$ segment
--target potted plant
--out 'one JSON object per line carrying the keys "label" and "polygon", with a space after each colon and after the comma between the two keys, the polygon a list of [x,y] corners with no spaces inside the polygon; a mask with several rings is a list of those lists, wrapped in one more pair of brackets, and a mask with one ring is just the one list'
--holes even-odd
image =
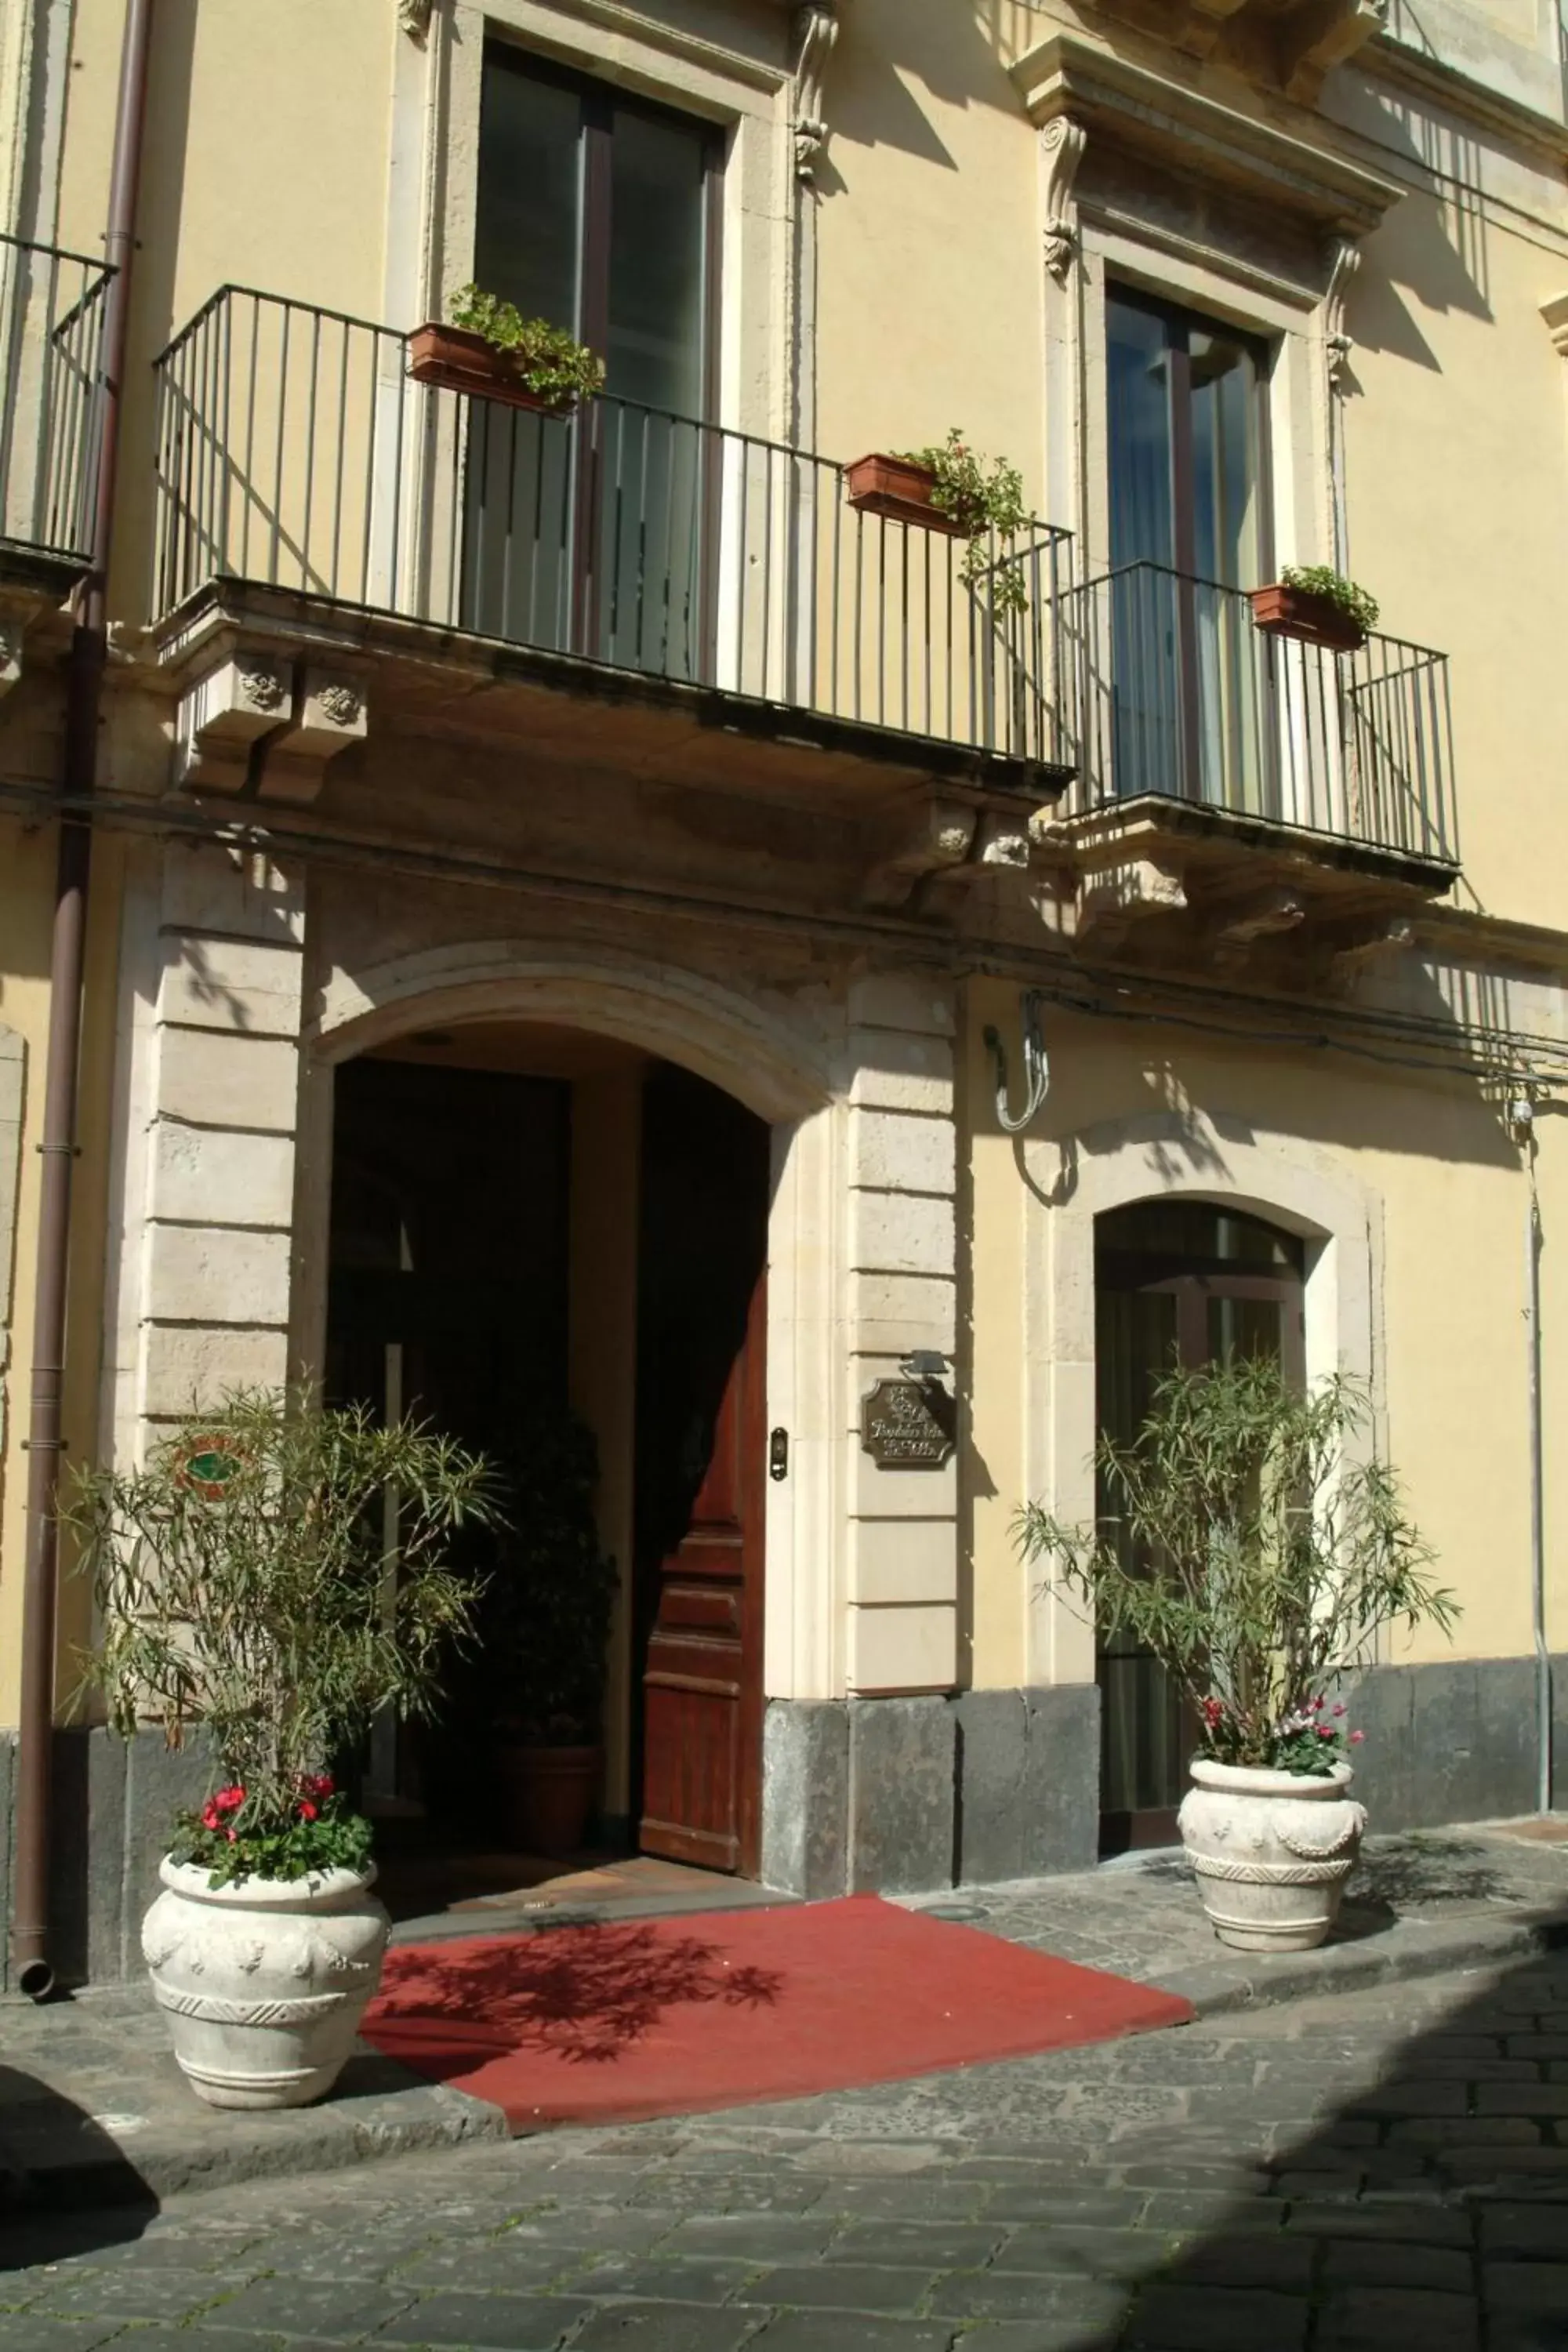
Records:
{"label": "potted plant", "polygon": [[[232,1391],[212,1415],[190,1420],[157,1444],[141,1471],[83,1470],[63,1511],[93,1581],[102,1633],[86,1675],[106,1694],[111,1725],[126,1738],[157,1721],[173,1748],[200,1721],[214,1748],[218,1778],[204,1806],[179,1818],[142,1936],[154,1997],[168,2019],[177,2060],[197,2095],[213,2106],[269,2108],[303,2105],[328,2091],[352,2048],[359,2019],[377,1983],[389,1921],[374,1895],[370,1824],[351,1809],[331,1777],[332,1765],[384,1707],[410,1716],[429,1708],[447,1650],[469,1625],[474,1589],[447,1565],[450,1542],[466,1522],[494,1517],[486,1465],[413,1423],[377,1428],[363,1410],[325,1411],[307,1392]],[[384,1505],[390,1489],[396,1495],[396,1553],[385,1551]]]}
{"label": "potted plant", "polygon": [[1379,617],[1379,607],[1369,593],[1326,566],[1286,566],[1278,582],[1249,592],[1255,625],[1266,633],[1294,637],[1340,652],[1359,651]]}
{"label": "potted plant", "polygon": [[1096,1454],[1108,1507],[1099,1531],[1065,1528],[1035,1503],[1019,1512],[1015,1529],[1026,1558],[1053,1561],[1067,1587],[1092,1608],[1098,1629],[1152,1651],[1190,1702],[1202,1730],[1178,1825],[1209,1917],[1221,1939],[1247,1949],[1310,1949],[1328,1936],[1358,1849],[1365,1812],[1351,1797],[1350,1749],[1360,1743],[1333,1689],[1365,1662],[1380,1628],[1431,1621],[1447,1631],[1458,1613],[1453,1597],[1426,1572],[1431,1555],[1403,1510],[1394,1479],[1383,1465],[1347,1459],[1347,1442],[1368,1419],[1365,1390],[1338,1375],[1304,1395],[1292,1391],[1271,1359],[1235,1356],[1198,1370],[1174,1369],[1157,1382],[1150,1412],[1131,1444],[1102,1437]]}
{"label": "potted plant", "polygon": [[605,362],[564,331],[538,319],[527,320],[511,305],[471,284],[459,289],[449,302],[450,323],[428,322],[415,330],[409,340],[409,373],[418,382],[550,415],[563,415],[604,389]]}
{"label": "potted plant", "polygon": [[601,1549],[594,1508],[598,1463],[593,1433],[571,1412],[541,1411],[531,1415],[499,1465],[505,1519],[496,1537],[476,1653],[510,1834],[526,1853],[556,1857],[581,1849],[603,1768],[602,1716],[616,1570]]}
{"label": "potted plant", "polygon": [[[987,467],[968,446],[960,428],[952,427],[943,444],[899,454],[870,454],[846,467],[848,502],[858,509],[968,541],[958,577],[974,592],[987,587],[995,611],[1006,614],[1027,610],[1027,597],[1019,565],[1011,560],[1013,542],[1033,520],[1024,501],[1022,478],[1016,468],[1002,458]],[[1006,551],[998,558],[994,550],[998,541]]]}

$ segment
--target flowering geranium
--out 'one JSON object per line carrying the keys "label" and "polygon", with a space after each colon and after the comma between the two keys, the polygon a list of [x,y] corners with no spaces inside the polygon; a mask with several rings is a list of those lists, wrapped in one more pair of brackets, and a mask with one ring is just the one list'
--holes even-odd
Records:
{"label": "flowering geranium", "polygon": [[[1330,1704],[1325,1695],[1319,1695],[1285,1712],[1272,1727],[1270,1768],[1307,1774],[1326,1774],[1336,1761],[1348,1760],[1349,1750],[1363,1743],[1365,1733],[1345,1726],[1346,1707],[1342,1702]],[[1211,1696],[1200,1704],[1205,1751],[1221,1762],[1241,1762],[1246,1725],[1219,1697]]]}
{"label": "flowering geranium", "polygon": [[285,1879],[304,1877],[341,1867],[363,1873],[370,1859],[371,1828],[367,1821],[348,1809],[329,1773],[299,1775],[284,1824],[260,1819],[243,1784],[235,1782],[212,1793],[200,1810],[181,1815],[172,1850],[174,1861],[207,1869],[214,1886],[252,1875]]}

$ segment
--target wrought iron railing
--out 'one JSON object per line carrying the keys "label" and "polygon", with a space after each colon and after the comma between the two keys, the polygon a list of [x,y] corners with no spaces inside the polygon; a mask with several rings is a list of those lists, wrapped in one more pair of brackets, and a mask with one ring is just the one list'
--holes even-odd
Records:
{"label": "wrought iron railing", "polygon": [[858,510],[839,465],[783,445],[606,396],[559,418],[412,379],[406,337],[380,326],[242,289],[224,288],[160,357],[155,607],[163,615],[217,577],[262,583],[830,718],[1050,764],[1066,761],[1055,616],[1070,576],[1070,535],[1042,525],[1005,548],[980,546],[964,579],[969,542]]}
{"label": "wrought iron railing", "polygon": [[101,359],[106,298],[112,274],[102,262],[0,235],[0,543],[85,563],[89,553],[104,395]]}
{"label": "wrought iron railing", "polygon": [[1346,652],[1258,628],[1247,593],[1139,562],[1068,592],[1060,606],[1058,658],[1078,769],[1068,805],[1079,811],[1143,794],[1174,797],[1432,862],[1459,863],[1447,656],[1376,633]]}

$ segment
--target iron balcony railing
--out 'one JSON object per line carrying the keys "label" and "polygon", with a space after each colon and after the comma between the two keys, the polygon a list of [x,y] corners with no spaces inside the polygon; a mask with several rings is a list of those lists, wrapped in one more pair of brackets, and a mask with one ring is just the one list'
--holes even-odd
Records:
{"label": "iron balcony railing", "polygon": [[1066,761],[1054,618],[1070,577],[1070,535],[1042,525],[1006,550],[982,548],[973,585],[961,577],[968,542],[858,510],[837,464],[784,446],[616,398],[595,398],[563,419],[412,380],[405,335],[333,312],[232,287],[218,292],[160,357],[155,604],[161,616],[219,577],[265,584],[927,740],[1054,764]]}
{"label": "iron balcony railing", "polygon": [[84,564],[89,560],[105,391],[101,362],[106,299],[112,274],[100,261],[0,235],[0,544]]}
{"label": "iron balcony railing", "polygon": [[1079,771],[1067,805],[1080,812],[1144,793],[1181,799],[1435,863],[1459,864],[1447,656],[1376,633],[1347,653],[1258,628],[1247,593],[1138,562],[1068,592],[1060,607],[1058,656]]}

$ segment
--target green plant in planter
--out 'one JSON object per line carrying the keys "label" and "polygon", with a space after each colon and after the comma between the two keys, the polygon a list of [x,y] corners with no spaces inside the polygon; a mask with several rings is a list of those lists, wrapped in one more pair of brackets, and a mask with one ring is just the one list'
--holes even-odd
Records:
{"label": "green plant in planter", "polygon": [[1382,1464],[1348,1458],[1347,1443],[1368,1423],[1368,1397],[1360,1383],[1335,1376],[1306,1396],[1292,1391],[1271,1359],[1235,1356],[1198,1370],[1174,1369],[1156,1383],[1151,1411],[1130,1444],[1102,1436],[1096,1456],[1109,1506],[1099,1531],[1065,1527],[1033,1502],[1016,1515],[1014,1534],[1026,1559],[1050,1561],[1069,1591],[1089,1606],[1101,1636],[1124,1636],[1153,1652],[1191,1701],[1202,1724],[1202,1752],[1222,1763],[1321,1772],[1357,1738],[1329,1696],[1337,1680],[1368,1660],[1370,1642],[1383,1626],[1432,1622],[1447,1632],[1458,1619],[1457,1601],[1426,1572],[1432,1555],[1404,1511],[1394,1478]]}
{"label": "green plant in planter", "polygon": [[[969,542],[958,575],[964,585],[976,593],[987,586],[997,614],[1018,614],[1029,609],[1021,565],[1012,558],[1012,543],[1034,520],[1025,502],[1021,474],[1008,461],[997,458],[988,470],[955,425],[942,444],[900,454],[931,470],[936,478],[931,502],[938,511],[951,518]],[[994,536],[1005,551],[993,562],[989,542]]]}
{"label": "green plant in planter", "polygon": [[616,1564],[601,1551],[594,1507],[598,1463],[594,1434],[574,1414],[536,1412],[501,1454],[498,1474],[506,1517],[496,1537],[480,1623],[481,1644],[476,1662],[485,1683],[490,1719],[503,1738],[531,1745],[593,1745],[600,1736],[611,1617],[617,1580]]}
{"label": "green plant in planter", "polygon": [[[78,1538],[80,1569],[92,1576],[102,1633],[84,1678],[107,1695],[110,1725],[127,1738],[153,1720],[177,1748],[191,1725],[205,1724],[217,1758],[223,1784],[177,1826],[174,1858],[206,1865],[216,1885],[255,1876],[291,1878],[341,1865],[362,1871],[369,1856],[370,1825],[348,1810],[324,1767],[388,1706],[409,1717],[430,1711],[448,1654],[468,1636],[477,1592],[447,1562],[460,1529],[499,1517],[487,1464],[411,1421],[378,1428],[363,1409],[324,1410],[309,1391],[233,1391],[208,1414],[192,1417],[155,1447],[144,1469],[123,1473],[89,1467],[79,1474],[60,1516]],[[384,1504],[390,1489],[397,1499],[397,1553],[385,1551]]]}
{"label": "green plant in planter", "polygon": [[477,334],[505,357],[527,388],[541,398],[562,405],[596,394],[604,389],[605,372],[604,361],[566,331],[540,319],[525,320],[514,305],[470,284],[457,290],[449,303],[451,324]]}
{"label": "green plant in planter", "polygon": [[1327,566],[1285,566],[1280,574],[1281,584],[1323,600],[1364,633],[1373,631],[1378,623],[1380,608],[1369,593]]}

